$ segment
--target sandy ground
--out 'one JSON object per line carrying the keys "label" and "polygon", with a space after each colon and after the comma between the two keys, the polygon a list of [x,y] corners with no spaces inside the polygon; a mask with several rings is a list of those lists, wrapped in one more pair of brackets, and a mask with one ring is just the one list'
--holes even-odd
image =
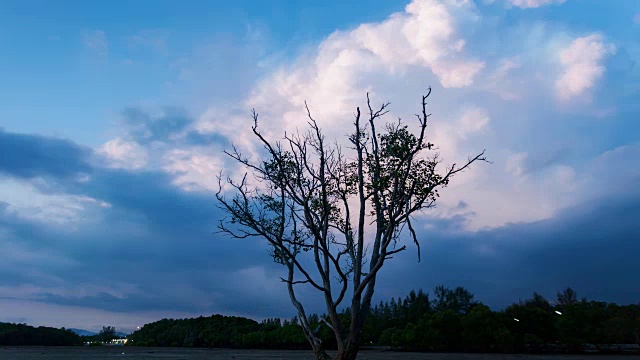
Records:
{"label": "sandy ground", "polygon": [[[112,347],[0,347],[0,360],[33,360],[37,359],[68,360],[90,360],[133,359],[150,360],[154,359],[173,360],[200,360],[204,359],[219,360],[244,360],[267,359],[299,360],[314,359],[313,354],[309,351],[238,350],[226,349],[196,349],[162,348]],[[359,353],[358,359],[367,360],[505,360],[509,359],[518,360],[576,360],[580,359],[601,360],[623,359],[628,360],[640,360],[640,356],[560,355],[497,355],[475,354],[444,354],[422,353],[399,353],[376,350],[364,350]]]}

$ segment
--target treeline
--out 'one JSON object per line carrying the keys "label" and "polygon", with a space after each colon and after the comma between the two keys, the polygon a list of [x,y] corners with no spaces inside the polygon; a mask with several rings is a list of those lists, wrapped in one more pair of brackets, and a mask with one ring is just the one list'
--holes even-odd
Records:
{"label": "treeline", "polygon": [[[512,304],[502,311],[495,311],[475,300],[473,294],[461,287],[451,289],[440,286],[434,289],[431,297],[426,293],[413,291],[406,297],[379,303],[373,307],[363,330],[363,345],[384,345],[399,350],[450,352],[583,352],[586,346],[591,346],[603,352],[620,350],[615,344],[640,344],[640,304],[622,306],[598,301],[578,300],[574,291],[569,288],[559,294],[553,304],[537,293],[529,299]],[[183,320],[166,319],[146,325],[129,336],[129,345],[153,346],[305,349],[309,347],[296,318],[290,320],[268,319],[260,323],[246,318],[215,315]],[[309,321],[328,349],[336,346],[335,337],[320,315],[309,316]],[[345,309],[340,315],[346,328],[350,317],[349,309]]]}
{"label": "treeline", "polygon": [[382,303],[373,309],[365,334],[370,336],[369,341],[402,349],[445,352],[541,352],[545,351],[560,352],[581,352],[590,346],[601,352],[621,350],[618,344],[635,344],[640,348],[640,304],[623,306],[599,301],[578,300],[574,291],[569,288],[559,294],[553,304],[537,293],[529,299],[515,303],[501,311],[495,312],[485,305],[473,299],[473,295],[463,288],[452,290],[440,286],[434,290],[434,299],[430,301],[427,294],[412,292],[408,297],[387,303]]}
{"label": "treeline", "polygon": [[82,338],[71,330],[54,328],[41,326],[36,328],[25,324],[0,323],[0,346],[64,346],[79,345],[83,344]]}

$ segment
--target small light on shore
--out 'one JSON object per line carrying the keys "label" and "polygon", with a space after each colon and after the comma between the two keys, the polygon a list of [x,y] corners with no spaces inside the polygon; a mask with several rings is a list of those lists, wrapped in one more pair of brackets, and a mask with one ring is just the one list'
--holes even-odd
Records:
{"label": "small light on shore", "polygon": [[520,321],[520,320],[516,318],[513,319],[518,322]]}
{"label": "small light on shore", "polygon": [[555,313],[559,315],[563,315],[562,314],[560,311],[556,310]]}

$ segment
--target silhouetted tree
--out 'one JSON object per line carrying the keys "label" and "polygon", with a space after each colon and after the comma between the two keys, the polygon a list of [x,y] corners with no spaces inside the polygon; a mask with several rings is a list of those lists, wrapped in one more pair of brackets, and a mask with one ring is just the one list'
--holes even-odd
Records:
{"label": "silhouetted tree", "polygon": [[[354,131],[349,137],[353,152],[349,157],[339,146],[328,142],[307,107],[309,131],[302,134],[285,134],[283,142],[267,140],[258,130],[258,114],[253,110],[253,132],[267,153],[266,158],[255,163],[235,149],[227,154],[248,168],[260,184],[254,187],[247,182],[247,175],[239,181],[220,179],[220,190],[217,195],[220,207],[230,216],[219,223],[220,230],[237,238],[260,237],[268,241],[274,261],[287,267],[287,276],[282,279],[287,285],[290,298],[297,311],[301,326],[318,359],[328,359],[322,339],[317,336],[295,291],[297,285],[306,284],[319,291],[326,305],[328,325],[334,334],[337,350],[336,359],[355,359],[362,340],[362,329],[371,308],[371,301],[380,270],[389,259],[407,247],[400,244],[402,230],[407,229],[420,254],[418,237],[412,225],[413,214],[434,206],[439,195],[438,189],[445,187],[452,177],[477,161],[484,161],[483,152],[467,160],[460,166],[452,165],[439,174],[436,168],[441,161],[437,152],[430,156],[422,155],[426,151],[436,151],[425,136],[428,116],[425,106],[430,92],[422,98],[421,114],[417,115],[419,130],[415,135],[399,120],[381,127],[380,120],[388,111],[388,103],[374,109],[368,99],[368,119],[364,120],[358,107],[355,114]],[[347,326],[343,325],[337,309],[349,295],[350,320]],[[309,253],[311,268],[301,257]],[[233,195],[229,196],[223,185],[229,186]]]}
{"label": "silhouetted tree", "polygon": [[553,312],[553,308],[549,302],[540,294],[534,292],[532,298],[519,303],[511,305],[504,310],[509,318],[520,320],[510,322],[512,332],[516,337],[518,345],[526,345],[535,350],[545,343],[555,339],[555,328],[554,323],[556,314]]}
{"label": "silhouetted tree", "polygon": [[452,290],[441,285],[434,288],[434,298],[431,303],[431,306],[434,311],[439,312],[447,310],[451,310],[457,313],[464,314],[469,313],[474,306],[478,304],[474,299],[474,295],[462,287],[458,287]]}
{"label": "silhouetted tree", "polygon": [[487,352],[496,350],[497,344],[496,334],[503,329],[496,314],[491,311],[490,308],[484,305],[477,305],[471,310],[467,316],[462,319],[462,325],[463,329],[462,334],[465,351],[476,352]]}
{"label": "silhouetted tree", "polygon": [[106,342],[114,339],[117,338],[116,331],[115,327],[111,326],[103,326],[98,335],[101,340]]}
{"label": "silhouetted tree", "polygon": [[578,302],[576,293],[572,288],[568,287],[566,289],[561,292],[558,292],[556,301],[558,306],[562,307],[567,305],[571,305],[576,303]]}

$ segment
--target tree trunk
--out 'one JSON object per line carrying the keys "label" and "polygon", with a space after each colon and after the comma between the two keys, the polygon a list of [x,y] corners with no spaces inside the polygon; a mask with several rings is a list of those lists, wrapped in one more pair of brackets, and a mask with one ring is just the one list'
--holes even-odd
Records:
{"label": "tree trunk", "polygon": [[314,350],[314,354],[315,354],[317,360],[332,360],[332,359],[323,349],[319,348],[315,348]]}
{"label": "tree trunk", "polygon": [[362,331],[364,324],[364,320],[366,317],[361,308],[354,311],[352,308],[352,321],[349,333],[344,344],[337,353],[336,360],[355,360],[359,351],[362,335]]}
{"label": "tree trunk", "polygon": [[343,346],[339,347],[339,350],[334,360],[355,360],[359,351],[364,324],[366,319],[369,314],[373,290],[376,280],[375,275],[368,286],[364,296],[354,296],[352,301],[351,316],[351,323],[349,328],[349,332]]}
{"label": "tree trunk", "polygon": [[336,360],[355,360],[357,356],[359,350],[360,342],[359,336],[359,332],[355,334],[350,334],[343,352],[336,355]]}
{"label": "tree trunk", "polygon": [[331,357],[323,350],[322,342],[315,334],[313,330],[310,326],[306,314],[302,305],[297,299],[293,288],[294,274],[294,264],[291,262],[287,262],[288,272],[288,277],[287,286],[291,301],[297,310],[301,328],[305,336],[309,342],[318,360],[331,360]]}

